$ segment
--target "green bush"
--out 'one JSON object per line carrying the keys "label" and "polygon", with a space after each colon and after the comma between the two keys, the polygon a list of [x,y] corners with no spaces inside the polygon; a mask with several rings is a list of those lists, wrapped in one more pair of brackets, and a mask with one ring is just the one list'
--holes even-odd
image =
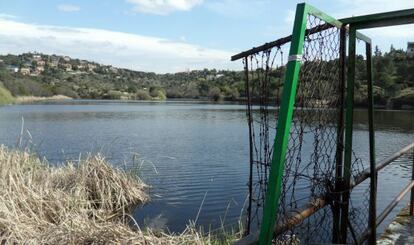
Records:
{"label": "green bush", "polygon": [[135,99],[140,100],[151,100],[152,98],[146,90],[138,90],[135,94]]}
{"label": "green bush", "polygon": [[0,86],[0,105],[9,104],[13,103],[14,101],[14,99],[10,92],[1,85]]}
{"label": "green bush", "polygon": [[105,94],[103,98],[106,99],[114,99],[118,100],[121,99],[122,93],[123,92],[111,90],[106,94]]}
{"label": "green bush", "polygon": [[397,108],[402,106],[403,105],[407,105],[414,106],[414,88],[412,87],[411,87],[401,90],[399,94],[391,99],[394,104]]}

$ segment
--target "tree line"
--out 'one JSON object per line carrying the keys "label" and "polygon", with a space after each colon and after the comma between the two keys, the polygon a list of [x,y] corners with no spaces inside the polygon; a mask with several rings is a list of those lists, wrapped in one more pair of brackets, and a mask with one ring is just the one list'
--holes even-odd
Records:
{"label": "tree line", "polygon": [[[208,69],[174,73],[158,74],[151,72],[143,72],[111,67],[91,62],[76,59],[64,60],[56,66],[50,64],[51,56],[42,54],[40,59],[45,61],[41,72],[25,75],[10,68],[20,69],[29,65],[32,70],[37,70],[37,63],[32,60],[33,54],[28,53],[20,55],[6,55],[0,56],[0,84],[14,96],[23,96],[27,95],[40,96],[50,96],[58,94],[65,95],[73,98],[94,99],[125,99],[148,100],[162,100],[174,98],[220,100],[244,100],[246,96],[245,89],[245,79],[243,71],[235,71]],[[379,106],[390,104],[397,108],[406,105],[414,106],[414,59],[408,56],[404,50],[396,49],[391,46],[390,50],[384,53],[376,47],[373,57],[374,69],[374,87],[375,103]],[[355,103],[359,106],[367,106],[366,93],[366,64],[363,56],[358,56],[356,60],[356,80]],[[285,70],[283,66],[270,72],[270,81],[269,88],[274,95],[282,85]],[[68,63],[72,69],[68,71]],[[89,65],[89,69],[83,69]]]}

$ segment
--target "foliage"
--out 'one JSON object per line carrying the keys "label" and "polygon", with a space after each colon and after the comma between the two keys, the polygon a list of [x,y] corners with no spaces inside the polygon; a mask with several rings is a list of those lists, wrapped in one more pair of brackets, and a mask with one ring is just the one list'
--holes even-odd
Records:
{"label": "foliage", "polygon": [[[0,56],[4,63],[0,68],[0,80],[13,96],[31,95],[36,96],[48,96],[60,94],[75,98],[98,99],[125,99],[148,100],[164,100],[168,98],[204,99],[215,100],[245,100],[245,86],[244,75],[243,71],[210,70],[206,69],[184,72],[161,74],[128,70],[77,59],[68,60],[56,55],[41,55],[42,60],[46,61],[45,69],[42,73],[30,76],[12,72],[6,69],[6,66],[26,67],[31,64],[34,71],[37,65],[32,60],[33,54],[28,53],[17,56],[13,55]],[[373,58],[374,67],[375,103],[379,105],[383,105],[392,100],[407,104],[407,99],[401,99],[401,91],[414,87],[414,59],[408,57],[405,51],[391,48],[389,52],[384,53],[376,47]],[[366,64],[363,56],[358,56],[356,60],[356,83],[355,100],[357,105],[367,106],[366,93]],[[269,73],[270,82],[269,87],[271,98],[276,99],[280,98],[281,89],[276,89],[283,86],[285,67],[281,66]],[[54,60],[59,60],[59,65],[54,67],[50,64]],[[72,70],[66,71],[66,65],[71,65]],[[253,93],[254,98],[259,96]]]}
{"label": "foliage", "polygon": [[0,105],[10,104],[14,102],[14,99],[10,92],[6,89],[5,89],[1,83],[0,81]]}

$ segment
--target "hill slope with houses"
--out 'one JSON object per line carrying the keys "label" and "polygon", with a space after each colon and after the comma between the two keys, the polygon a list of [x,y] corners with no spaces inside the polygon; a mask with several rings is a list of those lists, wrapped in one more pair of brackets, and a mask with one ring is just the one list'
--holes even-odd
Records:
{"label": "hill slope with houses", "polygon": [[[236,101],[245,99],[244,71],[210,70],[206,69],[184,72],[161,74],[150,72],[143,72],[120,68],[65,56],[34,53],[25,53],[20,55],[0,55],[0,96],[10,101],[10,96],[16,97],[23,96],[36,96],[47,97],[57,95],[64,95],[72,98],[93,99],[153,100],[164,100],[168,98],[202,99],[211,100],[231,100]],[[414,51],[409,44],[407,50],[395,49],[391,46],[390,51],[383,53],[376,47],[373,58],[374,64],[374,86],[375,102],[377,106],[392,108],[414,108]],[[366,94],[366,65],[362,56],[357,56],[356,86],[355,99],[356,105],[362,107],[367,105]],[[282,66],[272,73],[270,77],[270,87],[277,87],[283,85],[284,67]],[[278,97],[275,93],[272,97]]]}
{"label": "hill slope with houses", "polygon": [[98,99],[127,99],[150,100],[162,100],[167,98],[190,98],[195,99],[199,98],[212,99],[237,99],[244,88],[241,72],[209,70],[193,71],[170,74],[158,74],[150,72],[142,72],[110,66],[84,60],[74,59],[67,56],[49,55],[34,53],[27,53],[19,55],[6,55],[0,56],[0,80],[7,89],[15,96],[24,96],[28,95],[41,96],[48,96],[60,94],[75,98]]}

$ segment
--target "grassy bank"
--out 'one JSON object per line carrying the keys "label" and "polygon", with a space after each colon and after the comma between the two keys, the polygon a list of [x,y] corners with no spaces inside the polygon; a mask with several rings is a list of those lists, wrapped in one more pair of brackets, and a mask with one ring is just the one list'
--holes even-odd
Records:
{"label": "grassy bank", "polygon": [[44,101],[61,100],[70,100],[73,98],[63,95],[55,95],[47,97],[37,96],[19,96],[15,98],[15,103],[31,103]]}
{"label": "grassy bank", "polygon": [[105,244],[109,243],[124,244],[210,244],[227,242],[223,240],[219,241],[208,235],[203,235],[190,225],[182,234],[171,234],[163,232],[154,232],[150,230],[142,230],[137,226],[130,226],[131,218],[129,214],[131,208],[148,201],[149,197],[146,192],[147,187],[139,178],[112,167],[99,155],[89,157],[77,163],[70,162],[60,167],[52,167],[45,160],[41,160],[27,152],[12,150],[0,145],[0,240],[7,243],[26,244]]}
{"label": "grassy bank", "polygon": [[9,91],[2,86],[0,82],[0,105],[4,105],[13,103],[14,102],[14,98]]}

